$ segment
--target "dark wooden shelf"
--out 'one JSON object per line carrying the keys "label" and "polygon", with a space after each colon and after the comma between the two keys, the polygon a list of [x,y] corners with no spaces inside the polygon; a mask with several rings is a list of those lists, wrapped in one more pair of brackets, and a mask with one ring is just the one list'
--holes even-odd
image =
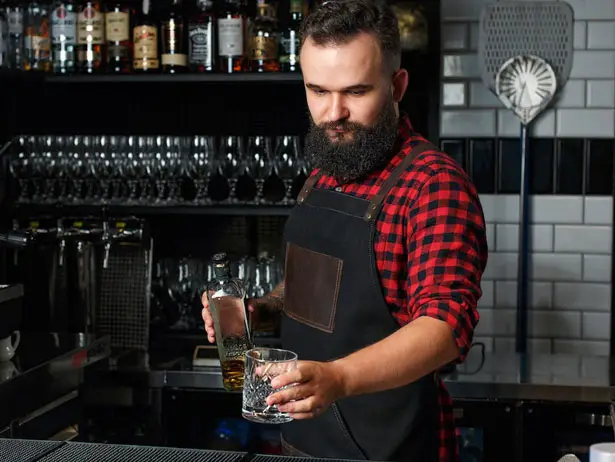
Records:
{"label": "dark wooden shelf", "polygon": [[[135,216],[144,217],[148,216],[181,215],[204,216],[210,215],[239,216],[289,216],[292,206],[227,205],[209,206],[186,205],[170,206],[134,206],[108,205],[107,208],[109,216]],[[13,207],[14,212],[21,217],[34,216],[55,216],[59,215],[70,216],[97,216],[102,214],[102,206],[80,205],[68,205],[58,206],[52,204],[48,205],[20,204]]]}
{"label": "dark wooden shelf", "polygon": [[188,82],[193,83],[216,83],[220,84],[229,83],[297,83],[302,81],[302,77],[301,73],[238,73],[234,74],[210,73],[162,74],[123,74],[119,75],[111,74],[98,74],[86,75],[82,74],[66,75],[57,75],[51,74],[45,76],[45,81],[51,83],[169,83],[180,82],[184,83]]}

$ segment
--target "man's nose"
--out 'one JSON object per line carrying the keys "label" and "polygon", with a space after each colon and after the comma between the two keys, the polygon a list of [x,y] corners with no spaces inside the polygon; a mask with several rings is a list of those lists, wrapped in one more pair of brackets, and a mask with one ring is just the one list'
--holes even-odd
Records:
{"label": "man's nose", "polygon": [[335,121],[347,119],[349,116],[349,112],[346,106],[345,102],[345,98],[341,95],[333,93],[335,94],[332,94],[331,103],[329,110],[328,119],[331,121]]}

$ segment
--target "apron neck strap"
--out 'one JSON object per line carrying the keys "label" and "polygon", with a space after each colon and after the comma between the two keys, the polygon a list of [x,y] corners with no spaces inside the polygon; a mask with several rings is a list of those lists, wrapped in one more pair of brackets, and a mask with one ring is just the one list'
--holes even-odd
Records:
{"label": "apron neck strap", "polygon": [[372,199],[364,216],[365,221],[375,221],[379,214],[384,199],[397,182],[403,173],[410,165],[417,156],[424,152],[428,151],[437,150],[437,148],[432,144],[428,142],[422,142],[422,143],[415,145],[408,154],[391,172],[389,176],[381,186],[377,194]]}
{"label": "apron neck strap", "polygon": [[317,174],[313,175],[306,180],[297,198],[297,203],[302,204],[308,196],[315,185],[322,176],[322,172],[320,170]]}

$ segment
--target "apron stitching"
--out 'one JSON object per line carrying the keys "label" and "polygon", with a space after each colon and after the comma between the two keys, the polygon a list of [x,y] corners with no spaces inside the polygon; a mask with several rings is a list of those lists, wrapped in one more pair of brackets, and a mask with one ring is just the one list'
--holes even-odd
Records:
{"label": "apron stitching", "polygon": [[331,407],[334,415],[345,438],[350,442],[354,449],[360,456],[362,460],[367,460],[368,458],[361,448],[360,448],[358,444],[350,434],[349,430],[346,427],[345,423],[344,423],[338,408],[337,403],[333,403]]}

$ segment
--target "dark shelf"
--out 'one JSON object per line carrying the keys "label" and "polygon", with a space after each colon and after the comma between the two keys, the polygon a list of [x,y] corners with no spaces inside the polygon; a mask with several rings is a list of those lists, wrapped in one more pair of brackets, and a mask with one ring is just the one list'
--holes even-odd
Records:
{"label": "dark shelf", "polygon": [[50,83],[165,83],[179,82],[204,83],[287,83],[302,82],[302,77],[301,73],[240,73],[232,74],[214,73],[159,74],[125,74],[121,75],[107,74],[99,74],[85,75],[81,74],[67,75],[49,75],[45,76],[45,80]]}
{"label": "dark shelf", "polygon": [[17,81],[36,82],[40,82],[44,80],[45,74],[38,72],[28,72],[3,68],[0,68],[0,84],[4,81]]}
{"label": "dark shelf", "polygon": [[[193,206],[188,205],[172,206],[127,206],[109,205],[107,209],[110,216],[127,216],[132,215],[136,216],[191,215],[204,216],[208,215],[229,216],[289,216],[292,206],[267,206],[249,205]],[[16,214],[23,217],[28,216],[57,215],[94,216],[101,215],[103,206],[73,205],[58,206],[54,205],[37,205],[21,204],[13,208]]]}

